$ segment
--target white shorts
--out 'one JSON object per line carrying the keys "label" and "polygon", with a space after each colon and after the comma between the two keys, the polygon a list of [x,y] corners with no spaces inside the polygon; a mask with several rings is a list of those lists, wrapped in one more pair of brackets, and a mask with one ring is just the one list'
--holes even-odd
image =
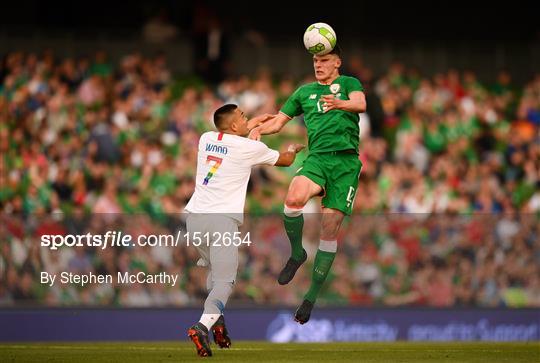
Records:
{"label": "white shorts", "polygon": [[238,247],[231,244],[227,246],[224,245],[223,237],[225,233],[232,237],[238,230],[238,222],[230,217],[218,214],[188,214],[186,221],[186,225],[189,236],[193,236],[193,232],[199,232],[201,237],[208,233],[208,238],[203,238],[199,246],[195,246],[201,257],[209,267],[210,278],[212,282],[218,281],[235,283],[238,265]]}

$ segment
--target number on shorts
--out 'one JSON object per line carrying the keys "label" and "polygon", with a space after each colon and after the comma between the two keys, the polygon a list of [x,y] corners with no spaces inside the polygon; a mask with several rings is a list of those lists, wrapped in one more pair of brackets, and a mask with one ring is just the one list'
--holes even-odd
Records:
{"label": "number on shorts", "polygon": [[348,192],[346,200],[347,202],[347,207],[349,207],[353,204],[355,197],[355,188],[351,186],[349,188],[349,192]]}

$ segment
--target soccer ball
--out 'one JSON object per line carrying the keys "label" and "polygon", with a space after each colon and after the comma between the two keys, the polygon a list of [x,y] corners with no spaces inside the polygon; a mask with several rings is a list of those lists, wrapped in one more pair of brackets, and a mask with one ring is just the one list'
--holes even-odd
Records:
{"label": "soccer ball", "polygon": [[328,24],[324,23],[314,23],[307,28],[304,34],[303,40],[306,49],[311,53],[315,55],[323,55],[328,53],[332,51],[336,45],[337,39],[335,31]]}

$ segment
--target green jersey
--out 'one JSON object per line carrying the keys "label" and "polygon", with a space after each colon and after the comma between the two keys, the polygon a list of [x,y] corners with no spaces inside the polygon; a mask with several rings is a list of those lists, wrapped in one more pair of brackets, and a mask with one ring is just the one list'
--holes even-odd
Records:
{"label": "green jersey", "polygon": [[350,92],[363,90],[361,83],[355,78],[341,75],[330,85],[323,85],[317,82],[309,83],[298,88],[289,98],[279,111],[292,118],[303,113],[308,133],[308,142],[310,153],[321,153],[354,149],[358,153],[359,141],[359,114],[335,109],[325,113],[323,109],[323,102],[319,99],[324,95],[334,94],[339,99],[348,101]]}

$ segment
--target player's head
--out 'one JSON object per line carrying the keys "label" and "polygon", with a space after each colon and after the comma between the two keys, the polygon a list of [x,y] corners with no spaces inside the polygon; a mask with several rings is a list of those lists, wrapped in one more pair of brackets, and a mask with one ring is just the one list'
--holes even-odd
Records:
{"label": "player's head", "polygon": [[342,63],[341,56],[341,50],[337,44],[330,53],[323,55],[313,55],[313,63],[315,74],[317,81],[322,82],[332,80],[339,75],[339,69]]}
{"label": "player's head", "polygon": [[247,117],[244,112],[239,109],[237,105],[231,104],[227,104],[217,109],[214,114],[214,123],[217,129],[221,132],[223,132],[243,136],[249,135],[249,131],[247,121]]}

